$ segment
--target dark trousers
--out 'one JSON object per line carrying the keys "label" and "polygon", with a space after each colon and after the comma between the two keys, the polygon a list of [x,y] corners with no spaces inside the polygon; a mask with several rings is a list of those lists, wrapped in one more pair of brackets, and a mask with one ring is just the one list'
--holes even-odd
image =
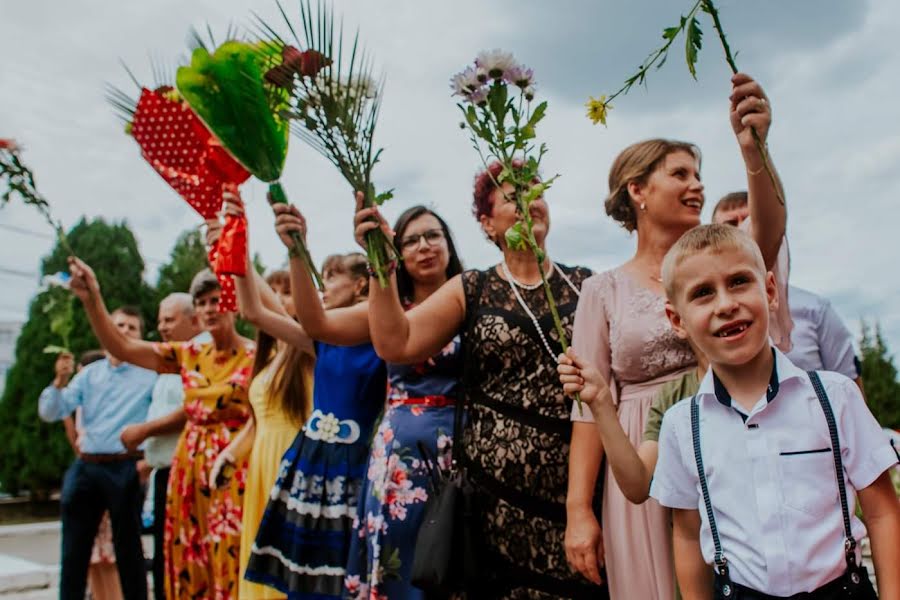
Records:
{"label": "dark trousers", "polygon": [[87,576],[93,544],[104,510],[110,511],[116,561],[123,594],[129,600],[147,600],[146,570],[141,544],[141,516],[142,493],[134,460],[95,464],[77,459],[65,473],[60,501],[62,517],[62,563],[60,583],[60,600],[83,600],[86,592]]}
{"label": "dark trousers", "polygon": [[156,469],[153,484],[154,495],[153,500],[153,525],[154,551],[152,563],[154,594],[156,600],[166,600],[165,592],[164,555],[164,530],[166,513],[167,486],[171,467]]}

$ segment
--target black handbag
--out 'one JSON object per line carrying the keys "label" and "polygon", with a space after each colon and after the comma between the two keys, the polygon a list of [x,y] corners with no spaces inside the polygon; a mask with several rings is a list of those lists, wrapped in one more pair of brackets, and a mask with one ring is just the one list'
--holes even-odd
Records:
{"label": "black handbag", "polygon": [[[480,529],[476,490],[470,481],[462,458],[465,402],[462,396],[455,405],[451,466],[445,473],[421,441],[417,444],[430,476],[430,493],[425,505],[423,519],[417,535],[411,574],[411,584],[425,591],[429,597],[442,597],[474,590],[480,578],[479,545],[477,540]],[[467,298],[466,321],[463,331],[463,345],[464,349],[474,322],[475,305],[481,294],[485,278],[484,272],[477,272],[473,296]]]}
{"label": "black handbag", "polygon": [[[832,445],[833,461],[841,505],[845,538],[845,559],[847,567],[842,576],[818,589],[803,595],[803,597],[818,600],[878,600],[865,566],[856,563],[856,541],[852,534],[849,508],[844,481],[839,437],[831,405],[817,372],[811,370],[808,374],[827,422]],[[730,577],[728,563],[720,543],[706,478],[700,446],[699,411],[698,399],[695,395],[691,400],[691,420],[693,449],[703,497],[715,550],[714,563],[714,600],[769,600],[775,597],[733,583]]]}
{"label": "black handbag", "polygon": [[423,443],[418,441],[418,447],[430,475],[430,493],[425,506],[423,518],[417,537],[411,573],[411,584],[433,595],[440,596],[464,592],[476,583],[478,576],[478,555],[475,534],[478,529],[475,489],[468,480],[466,470],[457,457],[462,451],[463,405],[461,401],[456,406],[455,415],[451,467],[445,473]]}

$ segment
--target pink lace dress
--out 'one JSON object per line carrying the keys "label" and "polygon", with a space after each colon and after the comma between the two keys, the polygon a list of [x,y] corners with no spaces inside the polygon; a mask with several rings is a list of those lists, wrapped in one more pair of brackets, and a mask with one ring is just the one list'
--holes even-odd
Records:
{"label": "pink lace dress", "polygon": [[[641,284],[620,268],[592,276],[584,282],[573,326],[573,345],[582,358],[594,364],[610,384],[622,427],[635,447],[640,444],[650,405],[662,385],[681,376],[696,365],[696,359],[687,343],[676,337],[665,316],[663,297]],[[610,598],[639,598],[643,600],[672,600],[674,596],[673,562],[670,539],[670,522],[668,511],[651,499],[640,505],[629,503],[607,467],[603,496],[603,537]],[[593,421],[589,408],[585,405],[583,415],[574,408],[571,419],[578,421]]]}

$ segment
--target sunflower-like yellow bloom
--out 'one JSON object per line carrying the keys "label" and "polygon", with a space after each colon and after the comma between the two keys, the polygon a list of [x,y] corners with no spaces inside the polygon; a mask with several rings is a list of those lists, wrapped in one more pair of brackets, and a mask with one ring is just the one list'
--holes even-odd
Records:
{"label": "sunflower-like yellow bloom", "polygon": [[608,112],[612,107],[607,104],[607,99],[606,95],[602,95],[598,98],[590,97],[588,102],[585,105],[587,109],[587,116],[595,124],[600,123],[605,126]]}

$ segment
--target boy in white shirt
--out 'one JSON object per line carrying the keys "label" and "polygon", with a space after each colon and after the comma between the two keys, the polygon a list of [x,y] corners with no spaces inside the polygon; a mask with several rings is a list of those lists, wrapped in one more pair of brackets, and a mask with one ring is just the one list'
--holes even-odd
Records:
{"label": "boy in white shirt", "polygon": [[[667,314],[677,335],[690,340],[709,358],[710,367],[695,398],[682,400],[665,414],[659,441],[659,457],[649,495],[673,510],[673,539],[677,578],[684,598],[760,599],[801,597],[812,599],[875,598],[856,545],[867,529],[853,514],[857,495],[867,523],[881,598],[900,599],[900,506],[888,473],[900,458],[865,405],[858,388],[848,377],[825,371],[811,378],[771,345],[768,335],[768,313],[778,302],[774,277],[766,271],[758,248],[748,234],[724,225],[706,225],[690,230],[671,249],[663,262],[663,278],[668,297]],[[562,378],[568,393],[582,391],[582,400],[591,401],[608,392],[605,382],[573,356],[573,371]],[[826,409],[831,413],[838,444],[833,444]],[[821,380],[821,399],[812,382]],[[841,488],[837,484],[836,467],[842,471]]]}

